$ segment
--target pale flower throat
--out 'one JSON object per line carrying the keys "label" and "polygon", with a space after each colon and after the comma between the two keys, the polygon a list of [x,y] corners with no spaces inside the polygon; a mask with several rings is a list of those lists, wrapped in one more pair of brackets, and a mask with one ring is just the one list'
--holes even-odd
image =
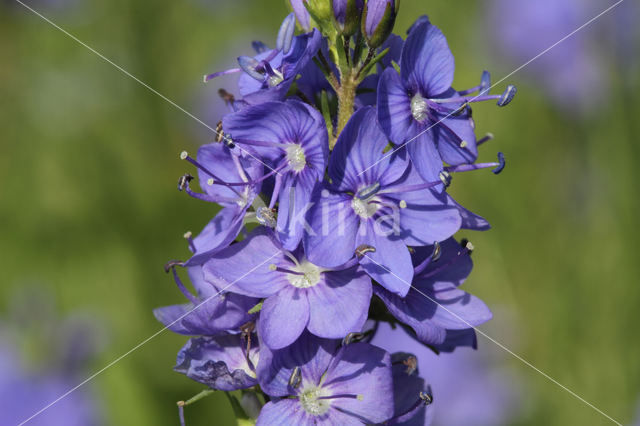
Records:
{"label": "pale flower throat", "polygon": [[411,112],[415,120],[420,122],[424,121],[427,117],[427,113],[428,107],[426,100],[419,94],[421,93],[416,93],[411,100]]}
{"label": "pale flower throat", "polygon": [[325,414],[329,410],[330,406],[328,400],[324,399],[317,399],[321,396],[326,396],[322,388],[314,386],[301,391],[299,395],[299,400],[303,408],[307,413],[315,416],[319,416]]}
{"label": "pale flower throat", "polygon": [[289,280],[290,284],[298,288],[307,288],[312,287],[319,283],[323,269],[315,265],[308,261],[304,260],[298,265],[291,267],[291,270],[301,273],[305,275],[288,274],[287,279]]}
{"label": "pale flower throat", "polygon": [[294,171],[299,172],[305,168],[306,164],[306,157],[302,148],[300,144],[292,144],[286,147],[286,157],[289,165]]}

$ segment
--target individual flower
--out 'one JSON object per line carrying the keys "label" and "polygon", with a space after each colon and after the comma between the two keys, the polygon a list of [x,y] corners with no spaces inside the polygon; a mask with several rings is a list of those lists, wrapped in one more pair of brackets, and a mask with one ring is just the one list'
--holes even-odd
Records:
{"label": "individual flower", "polygon": [[230,69],[205,76],[205,82],[222,75],[239,72],[243,72],[239,79],[238,84],[243,103],[251,105],[277,100],[283,100],[297,77],[305,68],[318,51],[322,42],[322,35],[315,29],[309,33],[293,37],[293,31],[295,27],[295,20],[292,14],[285,19],[278,34],[276,49],[264,50],[265,45],[261,43],[257,46],[254,42],[254,47],[260,46],[260,52],[256,57],[242,56],[238,58],[239,68]]}
{"label": "individual flower", "polygon": [[216,390],[231,391],[255,386],[257,382],[255,369],[259,358],[259,346],[256,336],[239,334],[227,334],[213,337],[209,336],[190,339],[178,354],[174,370],[185,375],[193,380],[204,384]]}
{"label": "individual flower", "polygon": [[[402,425],[421,426],[430,424],[451,426],[512,424],[521,412],[525,396],[523,387],[519,377],[506,368],[503,357],[489,346],[477,351],[465,347],[452,353],[436,353],[413,338],[398,326],[394,330],[388,323],[380,323],[371,343],[387,350],[396,350],[400,348],[414,356],[419,367],[417,378],[423,377],[432,388],[432,404],[425,407],[424,417],[420,417],[421,412],[409,422]],[[407,364],[393,364],[394,368],[404,367],[408,369]]]}
{"label": "individual flower", "polygon": [[357,264],[343,266],[337,270],[322,268],[308,261],[300,250],[289,252],[283,250],[269,237],[270,229],[260,228],[251,233],[246,239],[219,252],[204,265],[204,276],[206,281],[224,287],[234,283],[230,290],[247,296],[265,298],[259,314],[258,332],[263,342],[271,348],[279,349],[292,344],[306,329],[316,336],[327,338],[342,338],[351,332],[359,332],[365,322],[372,293],[372,286],[369,277],[357,268]]}
{"label": "individual flower", "polygon": [[[401,322],[412,328],[420,341],[437,347],[443,345],[446,350],[457,344],[476,343],[472,328],[490,320],[493,315],[482,301],[458,288],[471,272],[473,266],[470,256],[471,246],[468,242],[463,247],[451,238],[436,246],[419,250],[416,259],[415,275],[409,291],[403,298],[381,287],[375,287],[375,293],[385,304],[392,315]],[[420,252],[431,252],[429,256],[420,256]],[[459,333],[451,335],[449,331],[458,331]]]}
{"label": "individual flower", "polygon": [[181,154],[181,158],[191,163],[197,167],[200,186],[205,193],[198,193],[191,190],[190,183],[193,177],[187,174],[180,178],[178,188],[196,199],[219,204],[223,207],[219,212],[194,239],[190,240],[190,248],[195,254],[184,264],[188,266],[202,264],[213,253],[221,248],[225,247],[236,238],[243,225],[245,216],[253,201],[260,192],[263,181],[274,173],[263,174],[264,168],[263,163],[257,160],[255,155],[242,157],[234,153],[225,145],[221,143],[212,143],[201,146],[198,151],[197,159],[193,159],[186,151]]}
{"label": "individual flower", "polygon": [[364,0],[332,0],[332,3],[334,18],[340,33],[344,36],[352,36],[359,30],[362,11],[364,7]]}
{"label": "individual flower", "polygon": [[253,149],[271,167],[276,179],[269,208],[274,208],[277,200],[278,204],[277,224],[276,229],[281,242],[287,250],[295,250],[304,232],[304,216],[310,205],[313,190],[323,178],[328,156],[328,138],[326,126],[322,116],[317,110],[304,103],[292,99],[285,102],[269,102],[247,108],[223,118],[223,129],[233,138],[233,143]]}
{"label": "individual flower", "polygon": [[[473,122],[467,103],[497,98],[499,105],[503,106],[510,102],[515,93],[515,87],[511,86],[501,95],[487,95],[488,87],[486,80],[478,87],[462,92],[457,92],[451,88],[454,74],[454,58],[441,31],[425,18],[418,21],[411,29],[403,47],[399,75],[393,67],[386,69],[380,78],[378,89],[378,119],[382,128],[395,145],[405,145],[412,160],[420,174],[428,181],[436,180],[443,168],[442,160],[451,165],[472,163],[478,156]],[[480,91],[480,95],[472,97],[466,96],[476,90]]]}
{"label": "individual flower", "polygon": [[392,32],[395,22],[399,5],[399,1],[393,0],[368,0],[364,8],[361,30],[370,48],[376,48],[382,44]]}
{"label": "individual flower", "polygon": [[356,112],[342,132],[330,159],[328,173],[331,183],[326,189],[319,191],[320,201],[310,209],[309,222],[312,232],[307,232],[303,241],[307,257],[313,262],[324,267],[336,267],[350,260],[358,247],[370,248],[366,254],[360,257],[360,263],[368,274],[390,291],[403,296],[407,294],[413,275],[413,268],[407,245],[426,245],[448,238],[460,228],[461,217],[450,196],[433,189],[444,186],[441,180],[426,183],[414,172],[411,163],[399,155],[385,155],[388,140],[376,122],[375,109],[366,106]]}
{"label": "individual flower", "polygon": [[227,331],[237,330],[244,324],[250,321],[253,317],[248,312],[259,300],[254,298],[224,291],[214,285],[204,281],[202,265],[187,267],[188,275],[196,292],[196,296],[189,292],[180,279],[174,266],[172,270],[176,283],[190,303],[161,307],[154,310],[155,317],[169,329],[175,333],[193,336],[201,335],[214,336]]}
{"label": "individual flower", "polygon": [[299,340],[285,349],[274,351],[267,348],[262,348],[258,370],[258,376],[261,389],[272,398],[263,408],[257,420],[257,426],[266,426],[288,424],[304,425],[327,424],[351,425],[356,424],[379,424],[392,417],[394,409],[392,396],[393,388],[390,357],[388,353],[368,343],[353,343],[337,348],[337,341],[316,338],[306,332]]}

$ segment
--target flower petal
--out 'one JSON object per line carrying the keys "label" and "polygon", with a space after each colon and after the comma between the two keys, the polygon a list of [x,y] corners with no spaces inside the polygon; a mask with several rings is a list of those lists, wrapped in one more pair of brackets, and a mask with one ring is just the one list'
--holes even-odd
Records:
{"label": "flower petal", "polygon": [[426,20],[412,28],[412,29],[404,44],[401,62],[401,76],[403,81],[419,90],[423,96],[434,97],[444,92],[451,87],[454,75],[454,59],[446,40],[441,31],[427,20]]}
{"label": "flower petal", "polygon": [[382,128],[391,141],[397,145],[401,144],[415,135],[409,134],[410,126],[415,120],[412,115],[411,108],[411,100],[403,83],[397,72],[392,68],[387,68],[381,76],[378,84],[377,107],[378,120]]}
{"label": "flower petal", "polygon": [[408,249],[400,237],[393,234],[392,230],[385,227],[380,223],[376,223],[372,220],[368,220],[361,225],[357,238],[357,247],[363,244],[375,247],[375,252],[366,253],[359,262],[367,273],[367,274],[391,292],[404,296],[408,293],[413,276],[413,267]]}
{"label": "flower petal", "polygon": [[312,198],[312,194],[318,180],[318,175],[312,170],[308,169],[294,175],[286,175],[279,194],[279,203],[277,223],[277,230],[280,241],[285,249],[292,251],[297,248],[306,230],[311,229],[306,220],[307,212],[313,207]]}
{"label": "flower petal", "polygon": [[348,394],[361,396],[363,398],[334,398],[330,404],[344,413],[356,416],[366,423],[380,423],[392,417],[394,409],[393,398],[380,396],[389,396],[393,394],[393,387],[390,356],[386,351],[366,343],[352,343],[340,349],[336,356],[339,361],[332,364],[331,368],[327,371],[325,380],[322,387],[330,391],[332,395]]}
{"label": "flower petal", "polygon": [[324,280],[307,290],[310,308],[310,317],[308,327],[309,331],[317,336],[327,338],[342,338],[351,332],[360,332],[367,318],[372,291],[371,280],[365,273],[354,268],[348,270],[323,273]]}
{"label": "flower petal", "polygon": [[[411,160],[420,176],[427,182],[435,182],[440,180],[439,174],[443,170],[443,166],[441,158],[434,141],[433,129],[427,130],[423,129],[415,132],[417,137],[410,139],[406,145]],[[413,133],[413,129],[409,132]]]}
{"label": "flower petal", "polygon": [[334,194],[325,189],[317,188],[313,198],[321,200],[311,209],[309,217],[309,224],[314,233],[305,233],[303,240],[304,250],[308,259],[313,263],[320,266],[330,268],[342,265],[354,256],[356,236],[359,220],[351,207],[350,198],[343,194]]}
{"label": "flower petal", "polygon": [[302,333],[309,321],[309,304],[306,293],[304,290],[288,285],[281,289],[277,294],[266,299],[263,304],[260,314],[260,320],[258,324],[259,332],[265,344],[273,349],[281,349],[293,343]]}
{"label": "flower petal", "polygon": [[302,408],[298,400],[294,399],[284,398],[267,402],[262,408],[256,422],[256,426],[279,426],[289,424],[303,425],[311,423],[311,420],[307,414]]}
{"label": "flower petal", "polygon": [[436,138],[436,143],[443,160],[450,165],[456,165],[470,163],[474,162],[477,158],[478,154],[474,129],[474,122],[470,115],[454,116],[445,117],[437,114],[436,118],[443,120],[437,125]]}

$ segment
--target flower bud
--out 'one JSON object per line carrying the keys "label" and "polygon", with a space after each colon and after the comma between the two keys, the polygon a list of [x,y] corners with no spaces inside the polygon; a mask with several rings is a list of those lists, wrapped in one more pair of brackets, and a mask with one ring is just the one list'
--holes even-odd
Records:
{"label": "flower bud", "polygon": [[290,0],[291,5],[294,13],[299,23],[303,30],[307,32],[311,30],[310,23],[310,15],[304,4],[307,0]]}
{"label": "flower bud", "polygon": [[364,5],[364,0],[332,0],[333,12],[337,28],[340,34],[344,36],[352,36],[357,32],[360,26],[362,12]]}
{"label": "flower bud", "polygon": [[399,0],[368,0],[364,9],[364,13],[362,21],[362,32],[370,48],[376,48],[383,44],[391,33],[393,29],[399,5]]}

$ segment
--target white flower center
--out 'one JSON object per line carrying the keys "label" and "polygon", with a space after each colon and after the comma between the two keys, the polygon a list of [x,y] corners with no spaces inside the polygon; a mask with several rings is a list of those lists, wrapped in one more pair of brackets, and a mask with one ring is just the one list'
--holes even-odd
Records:
{"label": "white flower center", "polygon": [[288,274],[287,277],[290,283],[290,284],[298,288],[307,288],[315,286],[321,280],[321,274],[325,270],[305,260],[298,265],[291,267],[291,270],[302,273],[304,275]]}
{"label": "white flower center", "polygon": [[286,155],[288,163],[294,171],[299,172],[305,168],[306,164],[306,157],[302,148],[300,144],[292,144],[286,148]]}
{"label": "white flower center", "polygon": [[371,217],[376,213],[378,209],[378,205],[374,203],[371,203],[367,200],[363,200],[359,198],[355,197],[352,200],[351,205],[355,213],[362,218],[367,219]]}
{"label": "white flower center", "polygon": [[312,387],[304,390],[299,394],[299,400],[303,408],[307,413],[315,416],[319,416],[325,414],[329,410],[330,406],[328,400],[324,399],[317,399],[321,396],[328,396],[327,392],[319,387]]}
{"label": "white flower center", "polygon": [[411,100],[411,111],[414,119],[421,122],[425,120],[427,116],[428,105],[425,99],[418,93],[416,93]]}

